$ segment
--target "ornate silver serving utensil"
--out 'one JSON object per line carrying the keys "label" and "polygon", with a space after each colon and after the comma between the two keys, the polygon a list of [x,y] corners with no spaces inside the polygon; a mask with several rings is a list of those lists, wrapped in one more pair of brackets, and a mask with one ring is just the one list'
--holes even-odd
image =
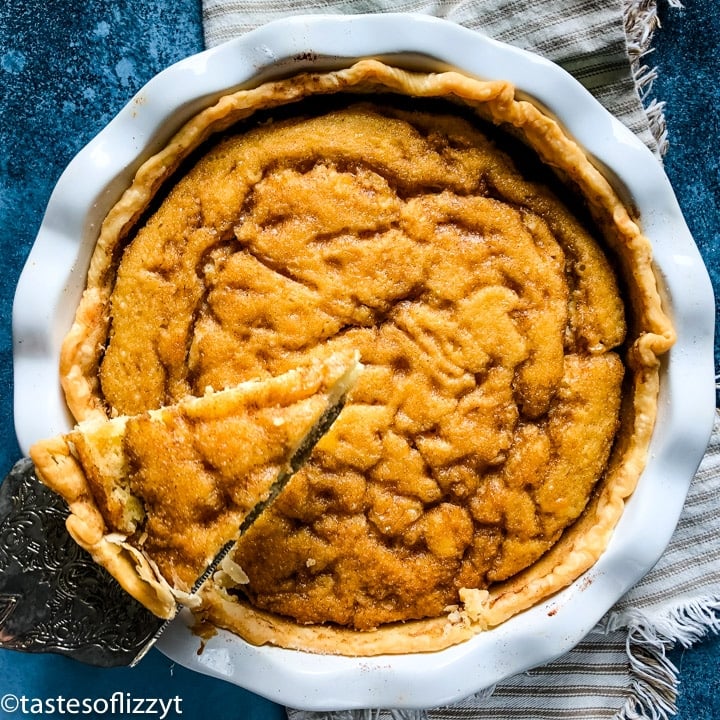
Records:
{"label": "ornate silver serving utensil", "polygon": [[[137,664],[171,621],[158,618],[122,589],[118,582],[70,537],[64,525],[69,511],[63,499],[39,481],[32,460],[25,458],[17,462],[0,486],[0,647],[27,652],[54,652],[95,666],[110,667]],[[267,498],[259,503],[249,512],[240,529],[241,536],[282,491],[291,477],[304,464],[318,440],[326,433],[341,411],[345,401],[344,395],[327,410],[315,429],[295,452],[287,468],[280,472]],[[221,549],[196,583],[193,592],[197,591],[235,544],[234,539]]]}

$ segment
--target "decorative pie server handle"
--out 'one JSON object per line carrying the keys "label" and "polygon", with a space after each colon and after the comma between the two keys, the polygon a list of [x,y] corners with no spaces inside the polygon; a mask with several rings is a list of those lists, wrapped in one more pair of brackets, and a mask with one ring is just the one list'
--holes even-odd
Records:
{"label": "decorative pie server handle", "polygon": [[0,647],[29,652],[51,652],[65,655],[92,665],[107,667],[129,665],[145,651],[164,623],[123,590],[117,582],[71,539],[64,525],[69,511],[63,500],[38,480],[31,460],[26,458],[17,462],[0,486]]}

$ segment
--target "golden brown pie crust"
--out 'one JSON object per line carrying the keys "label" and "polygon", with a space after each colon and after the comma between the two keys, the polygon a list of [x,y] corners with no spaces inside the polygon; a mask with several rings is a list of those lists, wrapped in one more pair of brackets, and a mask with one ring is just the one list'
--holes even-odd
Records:
{"label": "golden brown pie crust", "polygon": [[[503,621],[571,583],[600,557],[643,468],[656,413],[660,358],[675,338],[658,296],[649,242],[608,181],[558,123],[501,81],[482,82],[454,72],[412,73],[367,59],[335,72],[305,74],[229,94],[185,124],[161,152],[147,160],[103,224],[77,317],[62,349],[61,374],[69,407],[78,420],[145,411],[191,393],[281,372],[328,349],[359,349],[365,368],[345,410],[293,487],[239,544],[235,557],[250,582],[229,582],[227,572],[204,591],[203,617],[252,641],[329,653],[368,654],[438,650]],[[585,200],[599,238],[541,183],[526,180],[486,134],[460,115],[468,112],[518,138]],[[285,108],[302,99],[335,95],[352,99],[330,111],[270,121],[214,143],[186,172],[183,164],[209,139],[262,110]],[[448,99],[459,111],[398,108],[390,96]],[[166,196],[157,193],[180,166],[184,170]]]}

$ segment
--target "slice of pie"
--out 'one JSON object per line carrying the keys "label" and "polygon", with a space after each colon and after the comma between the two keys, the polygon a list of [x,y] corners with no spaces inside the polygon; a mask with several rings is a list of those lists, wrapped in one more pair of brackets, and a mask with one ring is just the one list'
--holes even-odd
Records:
{"label": "slice of pie", "polygon": [[277,494],[335,420],[360,369],[355,352],[338,352],[266,380],[251,380],[218,392],[208,391],[203,397],[187,397],[174,404],[139,414],[81,422],[68,434],[37,443],[29,451],[42,481],[65,498],[71,509],[66,526],[72,537],[132,595],[160,617],[173,617],[178,601],[192,605],[198,582],[219,551],[238,538],[241,532]]}

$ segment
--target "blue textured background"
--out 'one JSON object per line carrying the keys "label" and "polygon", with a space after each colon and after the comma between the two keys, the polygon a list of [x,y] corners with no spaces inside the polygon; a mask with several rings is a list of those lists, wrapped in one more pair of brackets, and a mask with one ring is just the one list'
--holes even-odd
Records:
{"label": "blue textured background", "polygon": [[[666,117],[670,147],[665,160],[665,167],[682,208],[687,222],[704,258],[712,280],[716,298],[715,366],[717,376],[720,366],[720,314],[717,300],[720,296],[720,84],[720,6],[716,3],[690,0],[685,10],[670,9],[661,1],[659,14],[662,25],[655,35],[655,51],[647,61],[657,66],[659,74],[652,91],[666,102]],[[680,671],[679,719],[687,720],[718,720],[720,716],[720,636],[713,636],[698,647],[688,651],[677,649],[668,654]]]}
{"label": "blue textured background", "polygon": [[[720,323],[720,241],[720,4],[690,0],[686,9],[669,9],[661,0],[659,16],[662,25],[655,35],[654,51],[646,61],[658,67],[658,79],[654,82],[653,93],[666,102],[666,116],[670,148],[665,159],[665,167],[694,238],[704,258],[713,282],[716,298],[716,327]],[[720,332],[715,328],[715,357],[716,377],[720,369]]]}
{"label": "blue textured background", "polygon": [[[66,0],[3,0],[0,10],[0,248],[3,261],[0,294],[0,478],[5,475],[19,455],[12,422],[12,372],[11,311],[14,288],[56,180],[75,153],[94,136],[151,76],[175,61],[202,49],[200,0],[127,0],[122,3],[98,0],[77,3]],[[667,102],[666,112],[671,148],[665,164],[690,227],[711,272],[716,292],[720,294],[720,126],[718,78],[720,74],[720,14],[715,4],[689,0],[686,10],[668,10],[661,0],[662,28],[656,33],[656,52],[647,60],[661,71],[653,92]],[[184,718],[202,718],[209,714],[226,719],[284,718],[283,709],[231,685],[188,672],[153,650],[137,669],[97,670],[57,656],[31,656],[0,650],[0,695],[8,692],[38,697],[109,697],[115,690],[169,698],[180,694]],[[720,639],[713,638],[690,650],[674,649],[669,656],[680,668],[679,719],[684,720],[717,720],[720,716]]]}

